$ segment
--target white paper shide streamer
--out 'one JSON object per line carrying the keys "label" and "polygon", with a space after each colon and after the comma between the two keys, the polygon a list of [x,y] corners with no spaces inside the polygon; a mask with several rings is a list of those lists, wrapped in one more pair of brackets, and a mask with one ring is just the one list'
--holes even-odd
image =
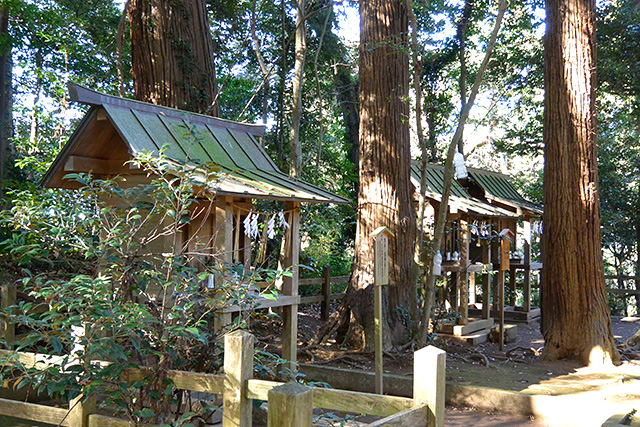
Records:
{"label": "white paper shide streamer", "polygon": [[[276,237],[276,228],[289,229],[290,227],[286,220],[284,212],[281,211],[270,216],[266,224],[267,230],[267,238],[272,239]],[[250,212],[245,218],[243,222],[244,230],[245,235],[253,239],[259,238],[260,233],[259,228],[259,219],[260,213],[254,212]]]}

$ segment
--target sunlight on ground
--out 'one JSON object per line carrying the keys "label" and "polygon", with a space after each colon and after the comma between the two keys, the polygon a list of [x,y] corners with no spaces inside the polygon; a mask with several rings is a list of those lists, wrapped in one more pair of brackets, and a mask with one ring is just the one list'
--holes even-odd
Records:
{"label": "sunlight on ground", "polygon": [[[600,426],[615,413],[627,413],[635,409],[640,410],[640,365],[627,363],[620,366],[606,365],[579,368],[572,373],[551,378],[527,389],[524,393],[534,393],[538,395],[531,397],[532,409],[546,420],[552,426]],[[602,357],[596,348],[594,352],[596,357]],[[540,395],[541,391],[547,395]]]}

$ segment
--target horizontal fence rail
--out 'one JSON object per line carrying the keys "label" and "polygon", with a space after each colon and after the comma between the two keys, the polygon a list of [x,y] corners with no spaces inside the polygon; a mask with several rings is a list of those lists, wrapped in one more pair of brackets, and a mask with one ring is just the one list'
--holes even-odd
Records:
{"label": "horizontal fence rail", "polygon": [[[399,397],[324,388],[311,387],[300,384],[253,379],[254,336],[245,331],[236,331],[225,335],[224,374],[208,374],[171,370],[166,373],[177,389],[223,395],[223,427],[247,427],[251,425],[252,399],[269,401],[268,427],[310,427],[313,408],[317,408],[386,417],[375,422],[370,426],[401,426],[426,425],[440,427],[444,425],[445,370],[446,352],[431,346],[424,348],[414,353],[414,398]],[[51,407],[43,405],[0,399],[0,415],[14,416],[26,420],[70,427],[123,427],[131,425],[130,421],[96,414],[95,398],[82,401],[80,397],[69,403],[69,409]],[[2,350],[0,356],[8,364],[12,359],[27,366],[45,369],[61,362],[62,357],[31,353],[17,353],[7,350]],[[131,381],[142,378],[150,373],[151,369],[130,369],[125,372],[125,379]]]}

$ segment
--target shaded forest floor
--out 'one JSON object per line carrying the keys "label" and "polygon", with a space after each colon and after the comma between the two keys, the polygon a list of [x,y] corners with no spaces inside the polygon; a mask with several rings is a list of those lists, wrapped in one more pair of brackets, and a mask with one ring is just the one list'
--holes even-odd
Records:
{"label": "shaded forest floor", "polygon": [[[545,361],[539,356],[544,343],[538,323],[518,324],[518,334],[516,342],[505,344],[505,351],[501,352],[495,343],[487,342],[474,346],[449,338],[437,336],[432,344],[447,351],[447,366],[446,381],[451,384],[489,387],[535,395],[552,396],[581,396],[588,407],[588,394],[595,399],[595,407],[601,404],[603,414],[591,424],[575,414],[576,423],[569,421],[557,422],[519,415],[480,412],[459,408],[447,408],[447,426],[519,426],[601,425],[613,412],[604,417],[604,412],[614,410],[613,403],[631,405],[640,411],[640,361],[623,357],[621,365],[608,372],[590,370],[570,361]],[[299,313],[299,363],[321,365],[373,372],[374,368],[373,354],[362,351],[357,341],[349,345],[339,345],[331,339],[319,346],[309,347],[305,345],[323,323],[320,319],[318,306],[311,305],[302,307]],[[385,372],[402,375],[411,375],[413,371],[413,349],[385,352],[384,363]],[[279,353],[280,326],[277,322],[252,325],[264,351]],[[612,320],[612,327],[616,343],[624,349],[624,342],[640,328],[640,317],[623,318],[617,317]],[[627,388],[618,389],[621,384]]]}

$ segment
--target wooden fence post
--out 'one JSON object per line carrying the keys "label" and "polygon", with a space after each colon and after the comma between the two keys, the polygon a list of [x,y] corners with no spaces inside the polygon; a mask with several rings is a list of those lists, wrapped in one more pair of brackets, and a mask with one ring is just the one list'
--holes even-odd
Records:
{"label": "wooden fence post", "polygon": [[445,384],[446,352],[433,346],[429,346],[419,350],[414,353],[414,382],[413,397],[415,406],[428,405],[428,421],[427,425],[437,427],[444,427],[445,403]]}
{"label": "wooden fence post", "polygon": [[252,401],[246,397],[247,380],[252,378],[253,370],[254,344],[254,337],[246,331],[235,331],[225,335],[224,368],[223,413],[223,427],[250,427],[252,420]]}
{"label": "wooden fence post", "polygon": [[321,319],[326,322],[329,318],[330,305],[331,285],[331,269],[330,265],[324,265],[323,270],[323,275],[322,290],[323,300],[321,310]]}
{"label": "wooden fence post", "polygon": [[[0,308],[4,310],[16,304],[17,296],[17,289],[15,284],[9,284],[0,287]],[[15,325],[10,320],[9,316],[0,316],[0,337],[6,341],[8,350],[12,348],[11,344],[15,338]]]}
{"label": "wooden fence post", "polygon": [[312,389],[297,382],[291,382],[272,388],[268,393],[268,427],[309,427],[313,426],[313,393]]}
{"label": "wooden fence post", "polygon": [[87,400],[83,402],[84,395],[80,395],[74,399],[69,403],[69,413],[67,417],[70,427],[89,427],[89,416],[96,412],[96,404],[95,397],[91,396]]}

